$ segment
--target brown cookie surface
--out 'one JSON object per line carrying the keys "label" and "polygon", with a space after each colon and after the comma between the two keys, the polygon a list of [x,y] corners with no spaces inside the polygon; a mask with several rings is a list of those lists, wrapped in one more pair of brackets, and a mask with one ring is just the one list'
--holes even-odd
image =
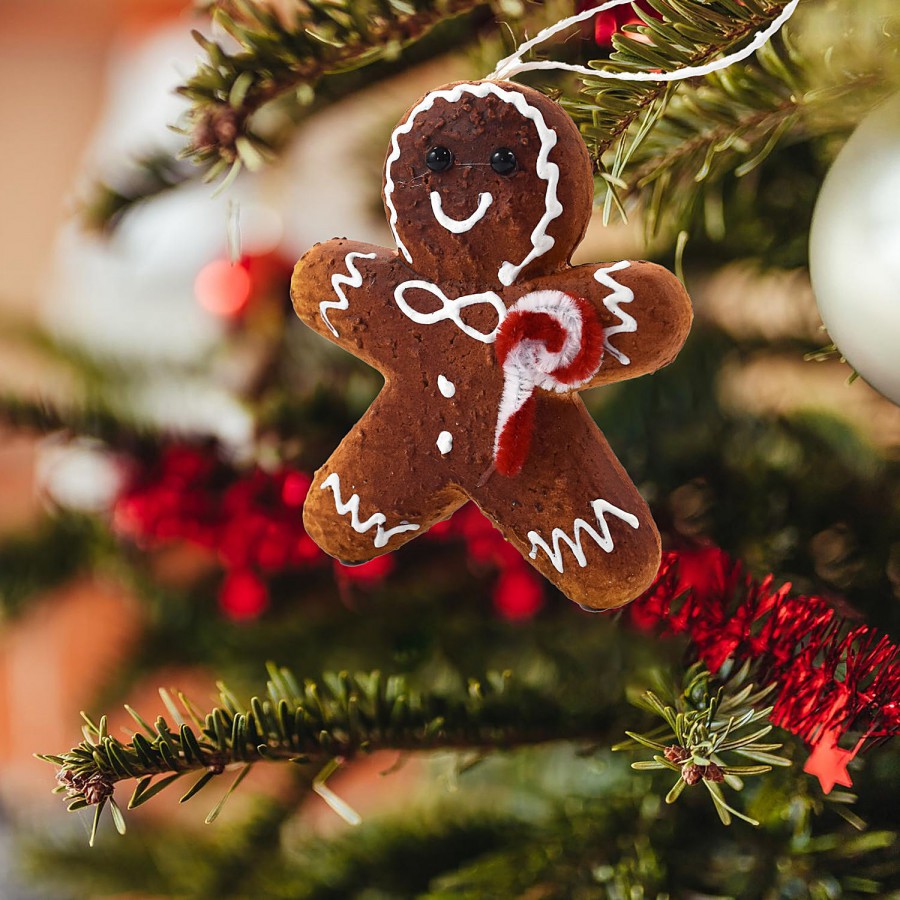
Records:
{"label": "brown cookie surface", "polygon": [[690,303],[680,283],[667,270],[642,261],[572,267],[567,262],[584,233],[590,211],[592,180],[587,151],[568,115],[540,93],[508,83],[478,82],[451,85],[430,93],[412,107],[393,133],[386,160],[384,197],[398,252],[340,239],[316,246],[298,262],[291,287],[296,312],[314,330],[375,366],[386,378],[378,399],[316,475],[303,515],[308,532],[329,554],[348,562],[361,562],[401,546],[472,498],[536,568],[579,604],[596,609],[620,605],[638,595],[652,579],[659,562],[659,538],[648,509],[579,400],[577,390],[651,372],[673,359],[692,321]]}

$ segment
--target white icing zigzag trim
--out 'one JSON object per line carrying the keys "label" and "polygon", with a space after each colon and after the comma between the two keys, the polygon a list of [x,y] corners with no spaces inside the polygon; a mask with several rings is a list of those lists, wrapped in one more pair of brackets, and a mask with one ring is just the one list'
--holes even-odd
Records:
{"label": "white icing zigzag trim", "polygon": [[563,567],[561,543],[565,543],[572,551],[578,564],[583,568],[588,565],[581,541],[581,533],[586,532],[605,552],[610,553],[614,548],[614,543],[603,514],[608,513],[622,520],[636,530],[640,525],[637,517],[616,507],[603,499],[596,499],[591,504],[598,524],[601,530],[600,535],[586,520],[579,518],[575,519],[572,539],[560,528],[553,529],[551,536],[552,548],[534,531],[527,533],[532,546],[529,558],[536,559],[538,548],[543,549],[558,572],[563,573]]}
{"label": "white icing zigzag trim", "polygon": [[[425,280],[411,280],[402,283],[395,288],[394,297],[398,307],[407,317],[418,324],[426,325],[435,324],[444,320],[450,320],[468,336],[483,343],[493,343],[506,312],[506,308],[498,294],[492,291],[468,295],[453,299],[448,298],[438,286]],[[460,317],[460,311],[466,307],[480,304],[487,304],[492,306],[498,315],[498,323],[490,333],[485,334],[466,324]],[[422,313],[411,307],[405,299],[405,292],[412,289],[419,289],[430,293],[441,301],[442,307],[430,313]]]}
{"label": "white icing zigzag trim", "polygon": [[345,258],[345,264],[349,275],[338,274],[332,275],[331,282],[334,292],[339,297],[338,301],[326,300],[320,303],[320,314],[327,326],[337,338],[338,332],[329,320],[326,310],[333,308],[345,311],[350,305],[342,287],[358,288],[362,286],[362,275],[353,263],[354,258],[375,259],[377,254],[372,253],[349,252]]}
{"label": "white icing zigzag trim", "polygon": [[541,145],[536,165],[536,175],[547,183],[544,214],[531,234],[532,249],[522,262],[516,265],[509,261],[503,263],[498,272],[499,281],[506,286],[512,285],[525,265],[552,249],[556,241],[546,233],[550,223],[564,212],[557,195],[560,168],[549,160],[549,154],[558,141],[556,132],[548,127],[540,111],[528,103],[521,92],[503,88],[492,82],[459,84],[450,90],[439,90],[427,94],[420,103],[411,110],[405,122],[394,130],[391,137],[391,150],[386,160],[384,193],[386,206],[389,211],[389,223],[399,250],[411,265],[413,261],[410,253],[400,238],[397,229],[398,214],[392,200],[395,185],[390,169],[400,155],[398,136],[411,132],[417,115],[432,108],[436,100],[442,99],[455,104],[465,93],[481,98],[492,95],[514,106],[521,115],[533,122],[537,130]]}
{"label": "white icing zigzag trim", "polygon": [[362,534],[368,531],[373,527],[377,528],[373,543],[376,548],[381,548],[385,546],[393,535],[409,531],[419,530],[419,525],[404,522],[393,528],[385,530],[383,527],[386,522],[386,518],[381,512],[376,512],[364,522],[360,520],[359,510],[360,498],[358,494],[353,493],[345,504],[341,499],[340,476],[335,471],[321,484],[321,489],[330,488],[334,494],[335,506],[337,511],[340,515],[351,514],[351,526],[357,532]]}
{"label": "white icing zigzag trim", "polygon": [[610,273],[620,271],[631,266],[629,261],[621,261],[608,267],[597,269],[594,274],[594,278],[613,292],[604,298],[603,302],[608,311],[619,319],[621,323],[604,329],[604,349],[623,365],[630,365],[630,359],[627,355],[615,348],[610,342],[610,337],[619,333],[631,333],[637,331],[637,321],[630,315],[622,310],[619,304],[624,303],[631,303],[634,299],[634,293],[627,287],[620,284],[610,277]]}
{"label": "white icing zigzag trim", "polygon": [[486,192],[480,193],[476,210],[468,218],[461,220],[456,220],[444,213],[442,206],[442,197],[437,191],[431,191],[430,199],[435,219],[443,227],[452,233],[457,234],[465,233],[481,220],[493,201],[492,195]]}

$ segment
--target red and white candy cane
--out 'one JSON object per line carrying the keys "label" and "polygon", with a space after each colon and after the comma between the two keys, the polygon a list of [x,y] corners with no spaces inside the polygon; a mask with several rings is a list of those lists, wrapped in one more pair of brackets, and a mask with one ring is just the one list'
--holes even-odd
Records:
{"label": "red and white candy cane", "polygon": [[536,388],[559,392],[571,391],[589,381],[599,369],[603,354],[603,330],[593,306],[587,301],[556,290],[542,290],[523,295],[506,313],[495,340],[495,352],[504,374],[504,385],[499,408],[493,451],[494,469],[500,474],[511,476],[520,472],[527,458],[534,426]]}

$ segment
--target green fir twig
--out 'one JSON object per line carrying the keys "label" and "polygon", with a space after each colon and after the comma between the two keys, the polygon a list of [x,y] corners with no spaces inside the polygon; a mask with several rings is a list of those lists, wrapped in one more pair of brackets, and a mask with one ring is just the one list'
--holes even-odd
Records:
{"label": "green fir twig", "polygon": [[71,513],[62,512],[42,519],[26,533],[5,536],[0,545],[0,620],[13,618],[29,606],[30,601],[63,584],[73,577],[90,569],[100,561],[109,559],[115,552],[114,542],[107,529],[96,519]]}
{"label": "green fir twig", "polygon": [[[752,175],[776,149],[826,136],[846,134],[878,101],[900,87],[900,18],[881,0],[875,0],[876,8],[841,1],[809,5],[821,16],[797,14],[806,27],[791,22],[750,60],[698,79],[672,84],[633,84],[587,79],[583,93],[590,99],[565,102],[591,147],[598,166],[605,218],[616,208],[624,217],[627,200],[641,198],[650,235],[665,221],[675,230],[686,229],[699,218],[710,237],[716,238],[724,223],[722,184]],[[630,26],[612,40],[617,50],[603,66],[625,70],[652,67],[668,70],[704,62],[741,44],[745,38],[781,12],[785,3],[678,0],[652,0],[658,19],[640,12],[644,25]]]}
{"label": "green fir twig", "polygon": [[[749,664],[731,676],[726,683],[715,688],[712,677],[702,664],[697,663],[688,670],[681,695],[670,705],[664,704],[654,692],[648,691],[642,696],[642,705],[665,721],[665,726],[646,734],[627,731],[630,740],[616,745],[613,750],[633,750],[645,747],[655,751],[652,760],[633,762],[631,768],[642,771],[669,770],[678,773],[678,778],[666,797],[666,803],[674,803],[687,787],[702,783],[709,793],[723,825],[730,825],[733,815],[753,825],[760,823],[728,805],[722,790],[722,783],[739,792],[743,787],[743,778],[764,774],[776,766],[790,766],[790,760],[772,753],[782,744],[761,743],[761,739],[771,732],[773,726],[764,724],[772,708],[760,706],[773,687],[758,691],[748,682]],[[741,757],[740,764],[726,761],[725,754]]]}
{"label": "green fir twig", "polygon": [[63,431],[78,435],[94,437],[119,447],[135,436],[143,429],[135,423],[127,423],[122,415],[116,413],[104,405],[83,406],[78,408],[59,405],[48,400],[34,399],[7,394],[0,396],[0,423],[18,430],[36,432],[42,434]]}
{"label": "green fir twig", "polygon": [[127,706],[139,729],[127,743],[109,735],[105,715],[98,723],[83,713],[85,741],[62,755],[39,754],[40,758],[59,767],[56,791],[65,793],[70,811],[95,806],[95,820],[109,802],[118,828],[124,825],[112,804],[113,787],[120,781],[138,779],[127,808],[135,809],[187,775],[198,775],[180,798],[185,803],[230,769],[233,782],[206,821],[216,818],[221,806],[255,763],[288,761],[319,766],[379,749],[428,750],[443,748],[511,747],[555,740],[588,740],[602,733],[605,717],[603,711],[581,715],[565,712],[552,692],[540,693],[512,682],[509,672],[488,674],[484,681],[470,679],[466,687],[450,694],[414,690],[404,676],[384,676],[378,671],[354,675],[325,673],[321,682],[306,680],[301,686],[289,670],[270,665],[266,694],[243,706],[225,685],[220,685],[220,704],[204,714],[179,693],[180,708],[164,693],[171,719],[159,717],[152,725]]}

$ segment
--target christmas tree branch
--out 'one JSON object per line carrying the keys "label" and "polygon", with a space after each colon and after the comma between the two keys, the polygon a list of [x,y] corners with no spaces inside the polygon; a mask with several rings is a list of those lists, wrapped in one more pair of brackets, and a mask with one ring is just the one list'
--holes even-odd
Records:
{"label": "christmas tree branch", "polygon": [[57,403],[44,399],[35,399],[8,394],[0,394],[0,426],[7,426],[13,429],[40,434],[63,432],[71,436],[94,438],[108,445],[111,450],[134,454],[163,444],[196,441],[208,442],[213,440],[206,430],[191,431],[188,426],[159,424],[148,419],[136,419],[131,412],[93,397],[81,406]]}
{"label": "christmas tree branch", "polygon": [[[70,886],[73,878],[86,896],[126,893],[138,882],[145,893],[199,900],[215,897],[276,897],[304,900],[358,896],[375,888],[387,896],[443,900],[526,896],[538,886],[545,897],[587,897],[657,897],[684,887],[707,895],[745,897],[735,886],[748,883],[747,871],[754,872],[753,887],[762,896],[781,896],[793,886],[830,887],[885,896],[897,882],[896,834],[880,829],[857,833],[818,820],[820,801],[788,789],[759,798],[767,819],[759,830],[720,831],[711,839],[702,806],[662,806],[643,790],[625,791],[614,781],[604,782],[600,795],[592,797],[539,793],[539,806],[504,788],[504,766],[499,765],[489,794],[483,781],[463,782],[440,802],[369,817],[358,827],[326,838],[308,835],[288,814],[297,810],[275,800],[269,810],[256,809],[234,829],[218,829],[212,836],[170,824],[166,830],[144,831],[130,840],[106,844],[101,855],[85,854],[81,840],[61,846],[36,833],[24,848],[29,873],[49,873],[56,882]],[[538,752],[514,763],[532,785],[547,769],[569,790],[596,762],[564,757],[571,779],[560,778],[558,756]],[[720,859],[740,858],[743,866],[709,865],[712,842]]]}
{"label": "christmas tree branch", "polygon": [[[626,32],[613,35],[614,52],[608,60],[598,60],[591,64],[604,69],[626,71],[654,69],[668,71],[702,65],[741,46],[746,40],[770,24],[784,12],[789,0],[754,0],[741,4],[728,0],[677,0],[647,0],[656,16],[637,10],[645,24],[637,28],[639,41]],[[613,81],[599,77],[585,80],[582,94],[591,98],[590,102],[575,101],[565,104],[579,125],[596,158],[622,142],[630,128],[643,117],[657,118],[667,99],[684,86],[685,82],[647,83]]]}
{"label": "christmas tree branch", "polygon": [[0,396],[0,422],[14,429],[45,434],[60,431],[101,439],[115,446],[122,446],[139,433],[139,426],[126,424],[121,416],[111,411],[108,407],[99,405],[79,408],[65,408],[45,400],[36,400],[7,394]]}
{"label": "christmas tree branch", "polygon": [[109,735],[106,716],[98,724],[85,715],[84,742],[63,755],[43,755],[39,757],[60,767],[57,790],[66,792],[70,811],[95,805],[94,831],[103,808],[108,802],[118,829],[125,830],[122,815],[111,794],[118,781],[139,779],[128,806],[135,809],[186,774],[200,774],[180,800],[187,801],[230,767],[240,767],[232,785],[206,821],[215,819],[223,803],[255,763],[279,761],[321,765],[378,749],[431,750],[442,748],[510,747],[552,740],[587,740],[603,733],[607,714],[602,710],[580,714],[564,709],[556,695],[534,691],[511,682],[508,674],[489,673],[485,682],[473,680],[452,694],[416,691],[403,676],[383,676],[377,671],[367,674],[326,674],[320,683],[308,679],[301,688],[290,672],[270,665],[266,696],[243,705],[222,685],[219,705],[204,714],[180,694],[180,709],[164,691],[173,724],[160,716],[152,726],[128,708],[141,730],[127,743]]}
{"label": "christmas tree branch", "polygon": [[[615,746],[612,750],[640,750],[649,748],[655,752],[652,759],[631,763],[634,770],[669,770],[679,775],[666,796],[666,803],[674,803],[689,785],[703,784],[707,788],[722,824],[731,825],[733,815],[757,827],[760,823],[727,804],[720,786],[724,784],[736,791],[744,789],[744,778],[770,772],[773,765],[790,766],[790,759],[773,754],[783,745],[759,742],[773,730],[767,719],[773,707],[763,707],[762,701],[774,691],[774,685],[758,691],[748,679],[750,663],[730,675],[724,683],[715,686],[708,670],[698,663],[689,668],[684,677],[682,689],[672,700],[673,705],[666,705],[650,690],[642,696],[640,704],[665,721],[665,725],[647,734],[628,732],[629,740]],[[725,754],[741,759],[726,761]],[[743,729],[753,729],[751,734],[742,734]]]}
{"label": "christmas tree branch", "polygon": [[80,205],[81,220],[87,228],[98,231],[111,231],[136,204],[176,188],[188,181],[199,171],[187,161],[174,159],[167,152],[149,152],[134,160],[126,171],[113,178],[92,184]]}
{"label": "christmas tree branch", "polygon": [[8,537],[0,544],[0,619],[8,619],[20,613],[30,601],[47,591],[64,583],[77,574],[89,569],[99,557],[111,555],[113,543],[107,530],[96,519],[70,514],[61,514],[45,519],[27,534]]}
{"label": "christmas tree branch", "polygon": [[[900,45],[885,9],[885,28],[872,32],[871,9],[841,4],[835,15],[814,27],[787,25],[780,36],[759,50],[753,60],[669,89],[664,85],[649,86],[586,85],[585,91],[596,98],[595,105],[573,106],[572,111],[587,136],[592,136],[605,191],[604,208],[607,218],[613,206],[624,213],[625,200],[639,195],[646,210],[648,231],[652,234],[663,218],[676,229],[690,229],[697,215],[705,220],[707,233],[714,238],[731,218],[713,189],[754,172],[777,149],[824,136],[846,134],[869,109],[900,86]],[[647,24],[634,29],[652,46],[652,58],[662,57],[661,68],[680,66],[683,50],[673,38],[684,29],[680,5],[658,4],[653,8],[670,10],[671,19],[644,17]],[[650,61],[647,46],[625,37],[618,41],[619,51],[612,57],[628,69]],[[746,4],[739,18],[748,25],[754,4]],[[635,107],[630,111],[619,107],[623,90]],[[803,37],[799,45],[793,38],[795,31]]]}

